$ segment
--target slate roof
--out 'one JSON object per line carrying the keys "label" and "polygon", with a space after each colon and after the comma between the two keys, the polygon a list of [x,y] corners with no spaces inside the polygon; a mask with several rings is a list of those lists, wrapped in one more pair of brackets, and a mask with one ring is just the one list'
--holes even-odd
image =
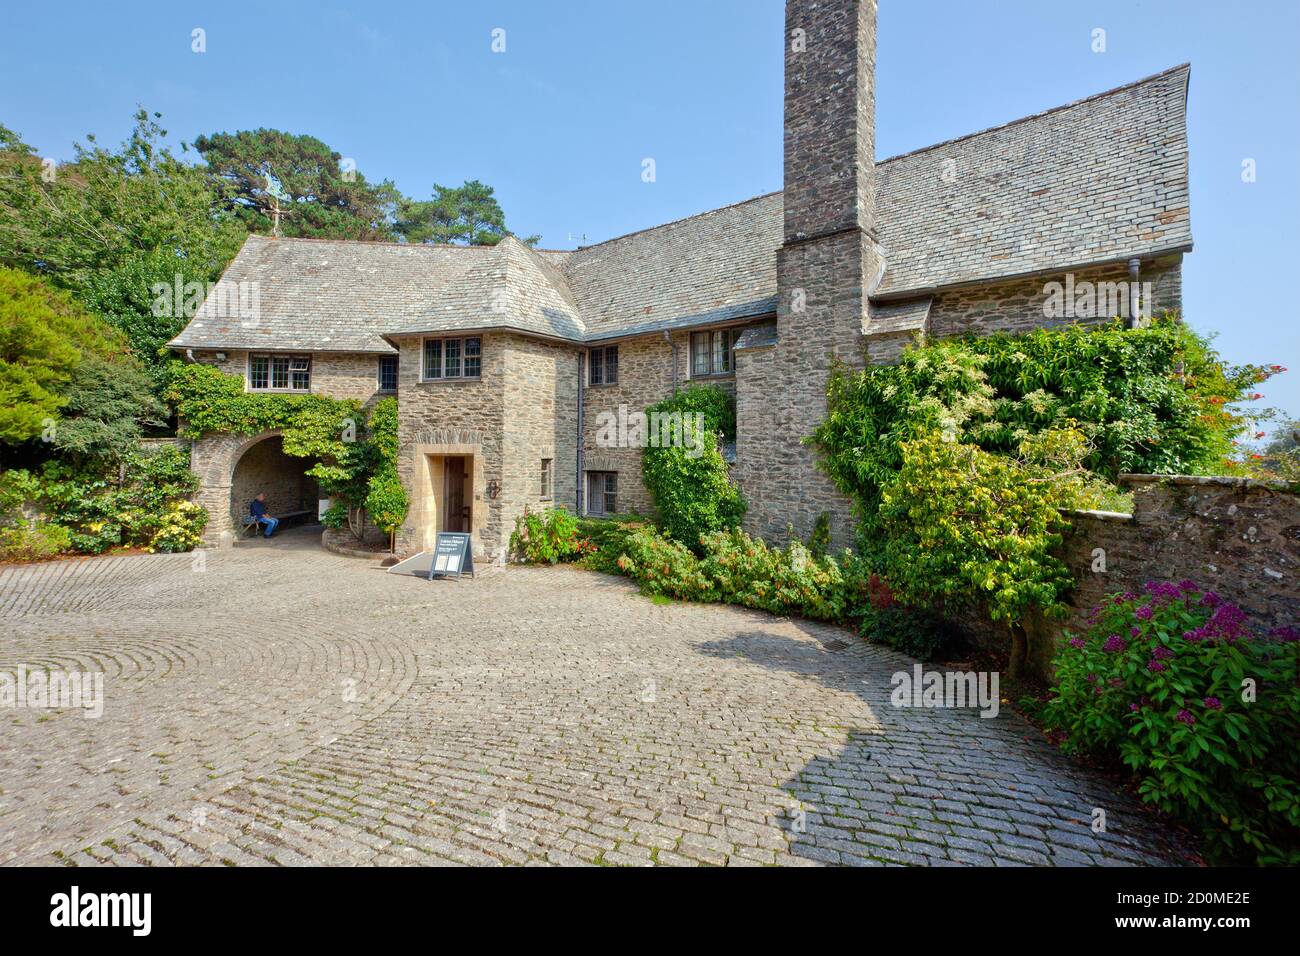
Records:
{"label": "slate roof", "polygon": [[[782,193],[775,193],[569,252],[531,250],[511,237],[495,247],[451,247],[250,237],[224,276],[227,281],[260,280],[262,318],[253,325],[211,316],[210,300],[172,346],[392,352],[384,334],[501,328],[581,342],[772,314],[776,308],[776,253],[783,240]],[[877,237],[886,257],[884,276],[872,294],[877,320],[908,328],[928,311],[930,294],[942,289],[1191,249],[1186,102],[1190,66],[1182,65],[1124,87],[877,164]]]}

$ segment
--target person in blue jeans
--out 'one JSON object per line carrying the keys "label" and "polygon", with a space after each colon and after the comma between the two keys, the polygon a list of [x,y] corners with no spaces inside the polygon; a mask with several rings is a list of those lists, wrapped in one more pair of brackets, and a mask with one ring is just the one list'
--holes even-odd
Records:
{"label": "person in blue jeans", "polygon": [[265,493],[261,491],[250,504],[249,514],[257,523],[265,526],[265,537],[270,538],[278,526],[280,520],[268,515],[265,501]]}

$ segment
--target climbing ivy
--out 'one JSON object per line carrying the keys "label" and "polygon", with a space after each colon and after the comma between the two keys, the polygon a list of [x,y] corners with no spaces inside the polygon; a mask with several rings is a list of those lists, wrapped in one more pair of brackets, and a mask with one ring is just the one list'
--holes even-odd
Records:
{"label": "climbing ivy", "polygon": [[190,440],[217,433],[252,435],[278,429],[286,455],[316,460],[307,473],[316,479],[325,495],[347,501],[349,508],[349,524],[359,537],[365,524],[363,510],[373,505],[372,517],[379,527],[391,534],[405,519],[407,508],[406,496],[396,472],[398,448],[396,399],[386,397],[375,404],[368,419],[360,401],[316,395],[247,393],[243,377],[228,375],[208,364],[174,362],[167,371],[166,397],[176,408],[180,424],[179,433]]}

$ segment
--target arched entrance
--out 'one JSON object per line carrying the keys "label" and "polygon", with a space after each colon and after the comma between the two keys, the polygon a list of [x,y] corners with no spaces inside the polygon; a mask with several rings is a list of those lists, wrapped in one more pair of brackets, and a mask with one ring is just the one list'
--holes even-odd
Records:
{"label": "arched entrance", "polygon": [[284,452],[282,436],[276,434],[264,438],[248,446],[234,463],[230,484],[230,515],[232,528],[239,529],[253,499],[260,493],[265,493],[268,513],[282,519],[297,520],[304,518],[314,518],[317,512],[319,493],[316,480],[306,473],[314,464],[312,460],[288,455]]}

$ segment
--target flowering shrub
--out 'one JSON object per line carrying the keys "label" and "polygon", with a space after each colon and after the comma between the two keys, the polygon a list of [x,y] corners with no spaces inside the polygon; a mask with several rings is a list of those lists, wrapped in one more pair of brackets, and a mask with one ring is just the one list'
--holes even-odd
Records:
{"label": "flowering shrub", "polygon": [[643,593],[650,595],[661,595],[689,601],[711,601],[720,599],[715,583],[701,570],[700,562],[690,550],[682,544],[657,532],[654,528],[646,526],[630,534],[624,542],[624,551],[618,559],[617,566],[621,572],[637,581]]}
{"label": "flowering shrub", "polygon": [[723,601],[777,614],[798,614],[812,619],[839,620],[845,607],[844,578],[836,559],[829,556],[816,557],[806,546],[794,540],[786,549],[771,549],[760,539],[754,539],[742,531],[734,530],[701,536],[704,553],[700,570],[713,582]]}
{"label": "flowering shrub", "polygon": [[206,509],[192,502],[182,500],[172,502],[163,514],[160,522],[148,549],[153,552],[171,553],[191,551],[198,546],[209,517]]}
{"label": "flowering shrub", "polygon": [[927,609],[909,607],[899,602],[886,582],[878,574],[870,573],[866,582],[867,603],[856,616],[860,619],[860,632],[864,638],[887,645],[923,661],[933,660],[945,649],[956,643],[956,635],[939,615]]}
{"label": "flowering shrub", "polygon": [[1210,855],[1225,862],[1300,863],[1300,752],[1294,744],[1300,733],[1300,635],[1292,628],[1277,629],[1267,640],[1252,633],[1242,609],[1186,581],[1148,583],[1143,594],[1119,594],[1092,612],[1086,634],[1072,637],[1056,657],[1056,684],[1044,711],[1044,720],[1066,750],[1120,758],[1136,775],[1143,800],[1202,828]]}
{"label": "flowering shrub", "polygon": [[516,518],[516,526],[510,541],[511,552],[522,557],[527,563],[545,563],[554,564],[564,561],[574,560],[594,550],[592,544],[580,535],[577,519],[565,509],[558,508],[539,513],[525,509],[524,514]]}

